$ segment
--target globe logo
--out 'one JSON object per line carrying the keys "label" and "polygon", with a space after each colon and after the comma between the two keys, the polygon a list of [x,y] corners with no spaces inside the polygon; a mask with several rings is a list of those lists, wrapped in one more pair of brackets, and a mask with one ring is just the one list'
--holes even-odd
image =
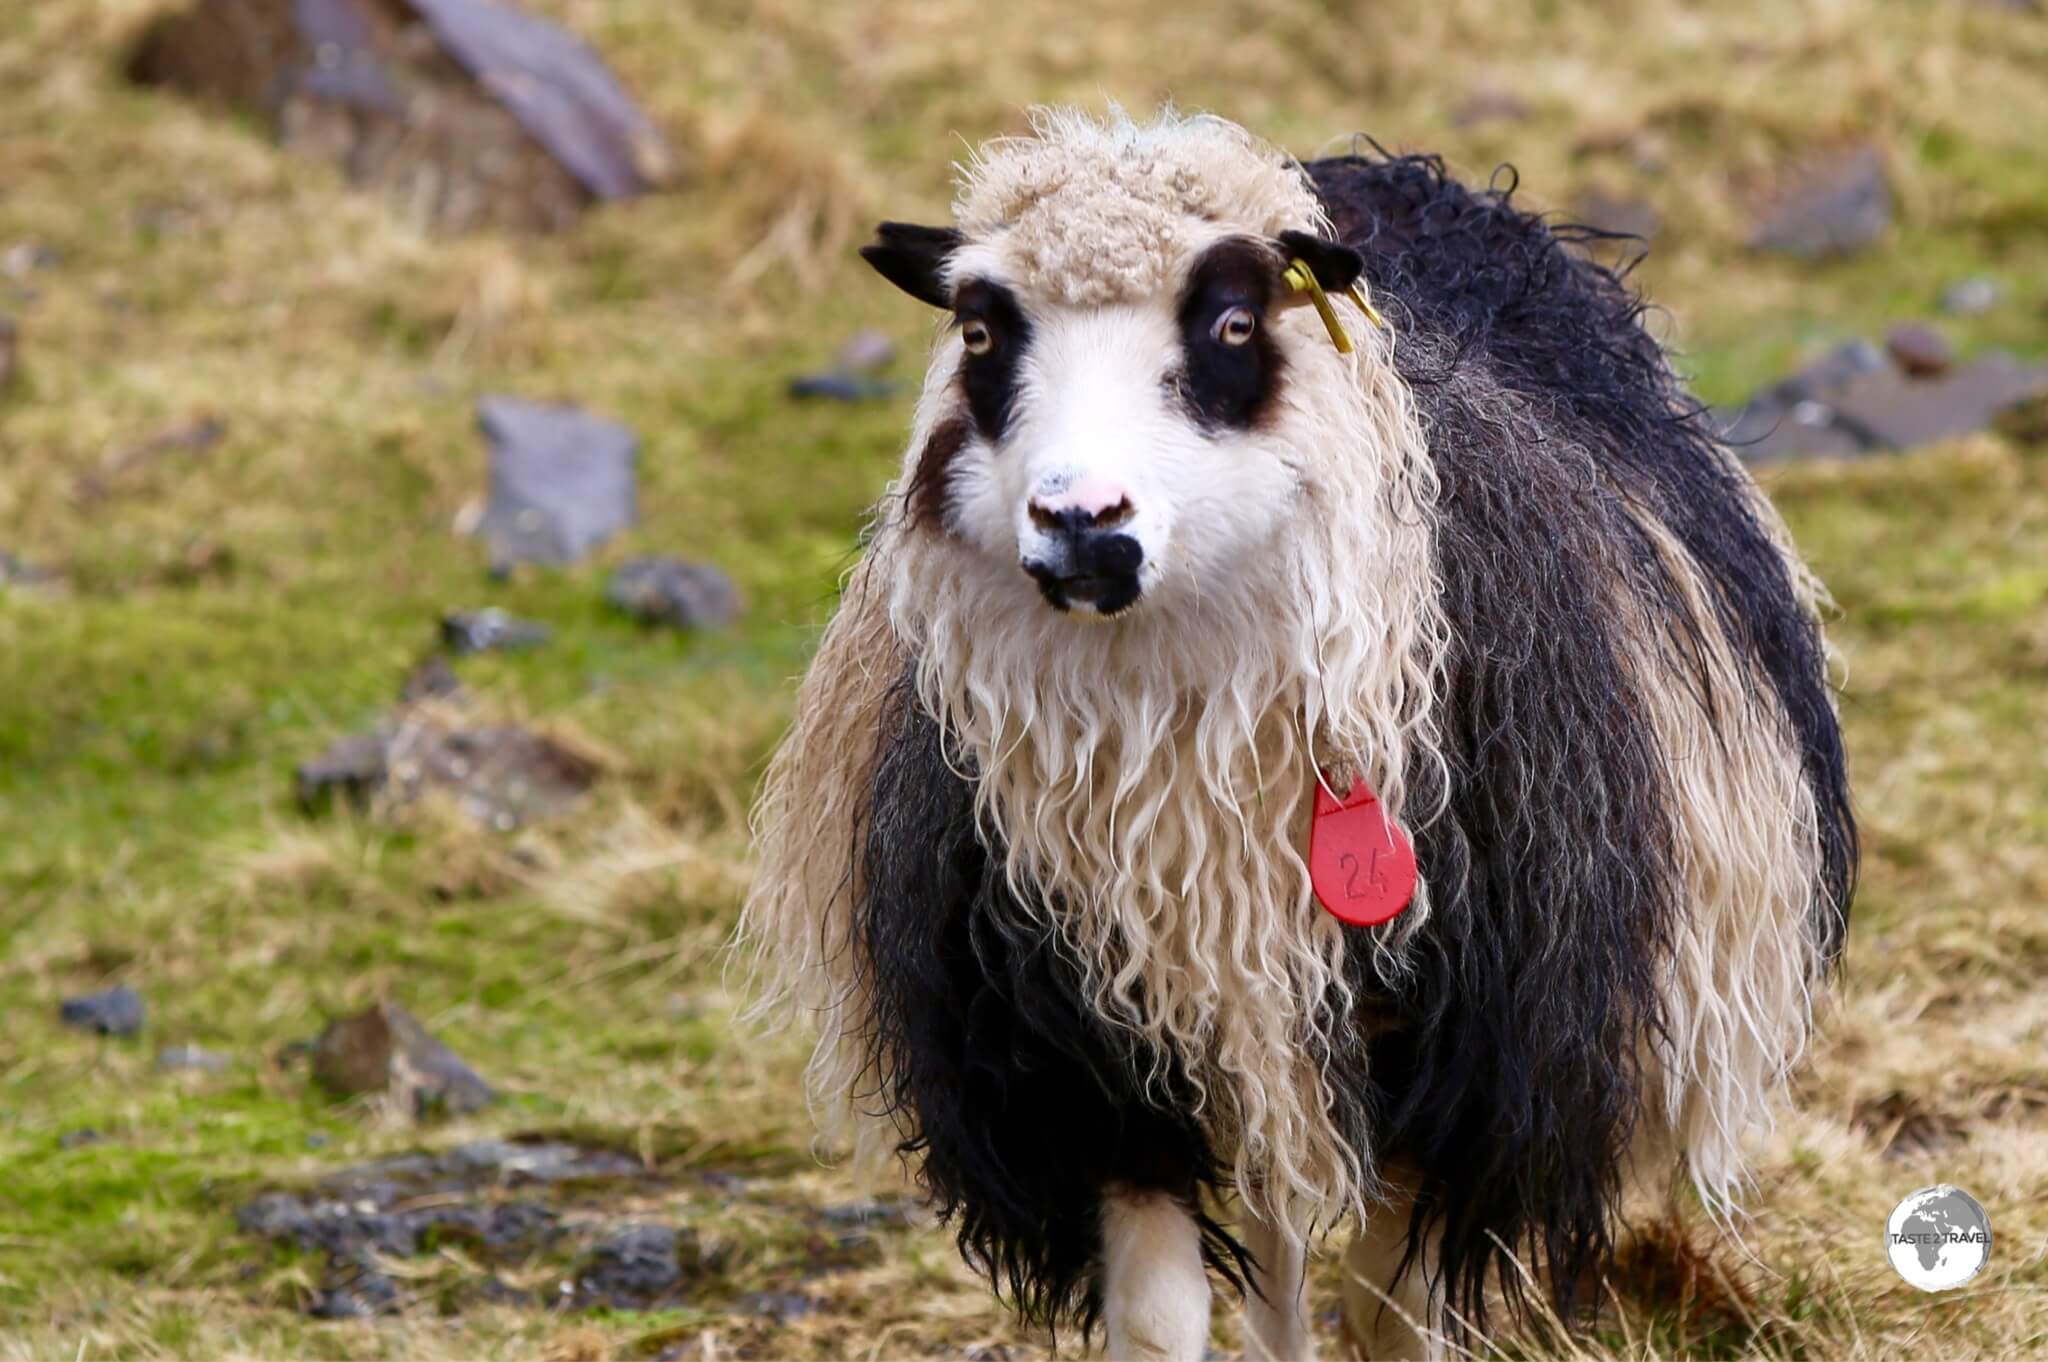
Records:
{"label": "globe logo", "polygon": [[1972,1196],[1953,1185],[1943,1184],[1913,1192],[1898,1204],[1888,1219],[1886,1241],[1887,1255],[1899,1275],[1912,1286],[1930,1293],[1952,1289],[1970,1280],[1981,1270],[1989,1255],[1992,1240],[1987,1212]]}

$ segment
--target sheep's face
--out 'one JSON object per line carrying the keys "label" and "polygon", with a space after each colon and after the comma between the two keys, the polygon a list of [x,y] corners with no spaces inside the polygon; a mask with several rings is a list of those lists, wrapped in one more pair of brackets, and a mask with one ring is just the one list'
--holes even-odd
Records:
{"label": "sheep's face", "polygon": [[953,536],[1052,609],[1113,618],[1144,602],[1212,594],[1245,577],[1248,560],[1267,553],[1301,510],[1302,471],[1289,433],[1287,387],[1303,366],[1302,345],[1331,349],[1321,326],[1284,314],[1299,302],[1280,277],[1292,259],[1306,260],[1326,288],[1341,289],[1357,278],[1360,257],[1346,248],[1295,232],[1278,239],[1220,233],[1189,255],[1167,283],[1149,295],[1077,304],[1038,288],[996,242],[967,242],[951,230],[885,224],[866,257],[890,281],[952,315],[927,398],[940,404],[905,485],[909,515],[922,531]]}

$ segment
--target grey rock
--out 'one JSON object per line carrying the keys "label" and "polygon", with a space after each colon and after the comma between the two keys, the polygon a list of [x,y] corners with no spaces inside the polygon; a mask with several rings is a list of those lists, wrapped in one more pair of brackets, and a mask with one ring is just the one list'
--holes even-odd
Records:
{"label": "grey rock", "polygon": [[815,1313],[819,1308],[819,1302],[813,1297],[798,1292],[786,1291],[759,1291],[742,1294],[737,1303],[741,1311],[783,1324]]}
{"label": "grey rock", "polygon": [[555,156],[590,194],[603,200],[630,197],[657,187],[673,174],[673,157],[659,131],[639,109],[602,61],[586,44],[551,22],[490,0],[410,0],[452,56],[507,107],[532,136]]}
{"label": "grey rock", "polygon": [[705,629],[723,627],[738,617],[742,605],[737,587],[722,570],[713,565],[665,557],[643,557],[624,563],[614,574],[606,590],[607,601],[645,623],[662,624],[685,629]]}
{"label": "grey rock", "polygon": [[233,1067],[229,1057],[195,1045],[178,1045],[166,1047],[158,1052],[156,1062],[158,1069],[170,1071],[196,1071],[210,1073],[222,1073]]}
{"label": "grey rock", "polygon": [[1884,371],[1887,366],[1886,352],[1868,340],[1856,339],[1837,346],[1817,361],[1801,369],[1769,390],[1771,394],[1791,404],[1805,399],[1823,400],[1843,384],[1862,374]]}
{"label": "grey rock", "polygon": [[320,756],[301,764],[296,771],[297,796],[302,806],[312,809],[338,794],[359,803],[366,803],[385,781],[389,736],[381,731],[347,736],[337,740]]}
{"label": "grey rock", "polygon": [[1989,428],[2001,412],[2048,391],[2048,365],[2025,365],[2004,354],[1987,354],[1938,378],[1917,380],[1891,372],[1867,374],[1850,381],[1833,396],[1836,423],[1853,431],[1873,449],[1901,450]]}
{"label": "grey rock", "polygon": [[472,654],[494,650],[514,650],[542,646],[550,640],[552,634],[545,626],[518,618],[499,608],[489,607],[480,610],[451,612],[442,617],[441,634],[444,645],[456,654]]}
{"label": "grey rock", "polygon": [[573,563],[636,520],[637,437],[628,428],[570,405],[541,403],[494,394],[479,401],[479,426],[490,443],[490,495],[477,531],[488,541],[494,565],[524,562],[558,565]]}
{"label": "grey rock", "polygon": [[897,347],[889,335],[875,328],[862,328],[853,333],[841,346],[835,357],[835,366],[839,372],[846,374],[872,373],[889,367],[897,358]]}
{"label": "grey rock", "polygon": [[817,1218],[826,1225],[841,1229],[879,1227],[904,1228],[911,1224],[912,1207],[908,1201],[893,1197],[830,1205],[818,1209]]}
{"label": "grey rock", "polygon": [[1895,364],[1906,373],[1915,377],[1931,377],[1940,375],[1952,368],[1956,357],[1953,346],[1943,334],[1924,323],[1902,323],[1891,328],[1886,337],[1886,350]]}
{"label": "grey rock", "polygon": [[99,1130],[89,1127],[82,1127],[60,1133],[58,1143],[60,1149],[69,1150],[85,1147],[101,1143],[105,1137]]}
{"label": "grey rock", "polygon": [[695,1232],[657,1225],[635,1225],[618,1232],[594,1247],[578,1268],[574,1280],[574,1300],[577,1306],[644,1309],[675,1292],[704,1263]]}
{"label": "grey rock", "polygon": [[400,1294],[396,1285],[388,1276],[373,1269],[366,1268],[350,1274],[345,1284],[323,1287],[306,1306],[306,1314],[313,1318],[327,1320],[363,1319],[398,1313],[400,1309]]}
{"label": "grey rock", "polygon": [[60,1007],[60,1019],[67,1025],[109,1036],[130,1036],[139,1032],[144,1025],[146,1009],[142,999],[132,989],[122,986],[97,993],[77,996],[63,1001]]}
{"label": "grey rock", "polygon": [[1979,315],[1993,310],[2003,298],[2004,290],[2000,282],[1988,276],[1972,276],[1950,283],[1941,293],[1939,303],[1941,310],[1947,314],[1959,316]]}
{"label": "grey rock", "polygon": [[359,1014],[331,1022],[315,1044],[312,1070],[325,1087],[341,1096],[391,1092],[418,1118],[440,1113],[459,1114],[477,1110],[496,1099],[495,1091],[479,1075],[429,1032],[402,1007],[384,1001]]}
{"label": "grey rock", "polygon": [[1779,192],[1775,205],[1758,220],[1748,241],[1751,248],[1805,258],[1853,253],[1872,245],[1889,229],[1893,214],[1893,196],[1882,156],[1875,147],[1864,145],[1798,172]]}
{"label": "grey rock", "polygon": [[790,397],[803,400],[822,399],[853,403],[884,399],[896,392],[896,384],[887,381],[835,372],[824,372],[798,375],[789,380],[788,389]]}
{"label": "grey rock", "polygon": [[427,700],[459,701],[464,695],[464,687],[445,658],[437,652],[425,657],[409,671],[401,684],[399,698],[402,705],[410,705]]}
{"label": "grey rock", "polygon": [[300,766],[297,775],[299,801],[311,812],[339,796],[376,814],[388,814],[430,792],[444,792],[479,823],[503,832],[565,811],[576,803],[595,781],[600,770],[592,759],[541,733],[515,725],[470,722],[457,707],[420,702],[407,705],[375,729],[339,739],[321,756]]}

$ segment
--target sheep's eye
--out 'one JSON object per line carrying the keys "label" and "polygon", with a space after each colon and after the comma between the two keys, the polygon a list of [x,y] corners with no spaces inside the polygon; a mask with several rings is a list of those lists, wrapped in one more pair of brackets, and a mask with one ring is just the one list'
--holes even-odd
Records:
{"label": "sheep's eye", "polygon": [[1221,315],[1211,329],[1211,336],[1224,344],[1235,347],[1244,345],[1250,340],[1256,328],[1257,320],[1251,309],[1240,305],[1229,309]]}
{"label": "sheep's eye", "polygon": [[961,333],[964,346],[968,353],[975,355],[987,355],[994,347],[994,335],[986,323],[977,319],[970,319],[962,323]]}

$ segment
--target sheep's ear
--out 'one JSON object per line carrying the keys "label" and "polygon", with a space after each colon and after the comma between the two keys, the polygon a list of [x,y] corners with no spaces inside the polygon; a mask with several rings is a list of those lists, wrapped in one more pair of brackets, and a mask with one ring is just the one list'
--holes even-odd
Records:
{"label": "sheep's ear", "polygon": [[883,277],[914,298],[938,308],[950,308],[952,299],[943,279],[943,268],[948,257],[963,242],[960,232],[954,228],[932,227],[885,221],[878,226],[876,242],[861,249],[861,256]]}
{"label": "sheep's ear", "polygon": [[1303,232],[1285,231],[1277,239],[1278,247],[1288,261],[1299,259],[1308,265],[1317,282],[1326,293],[1340,293],[1351,287],[1363,273],[1364,261],[1360,252],[1337,241]]}

